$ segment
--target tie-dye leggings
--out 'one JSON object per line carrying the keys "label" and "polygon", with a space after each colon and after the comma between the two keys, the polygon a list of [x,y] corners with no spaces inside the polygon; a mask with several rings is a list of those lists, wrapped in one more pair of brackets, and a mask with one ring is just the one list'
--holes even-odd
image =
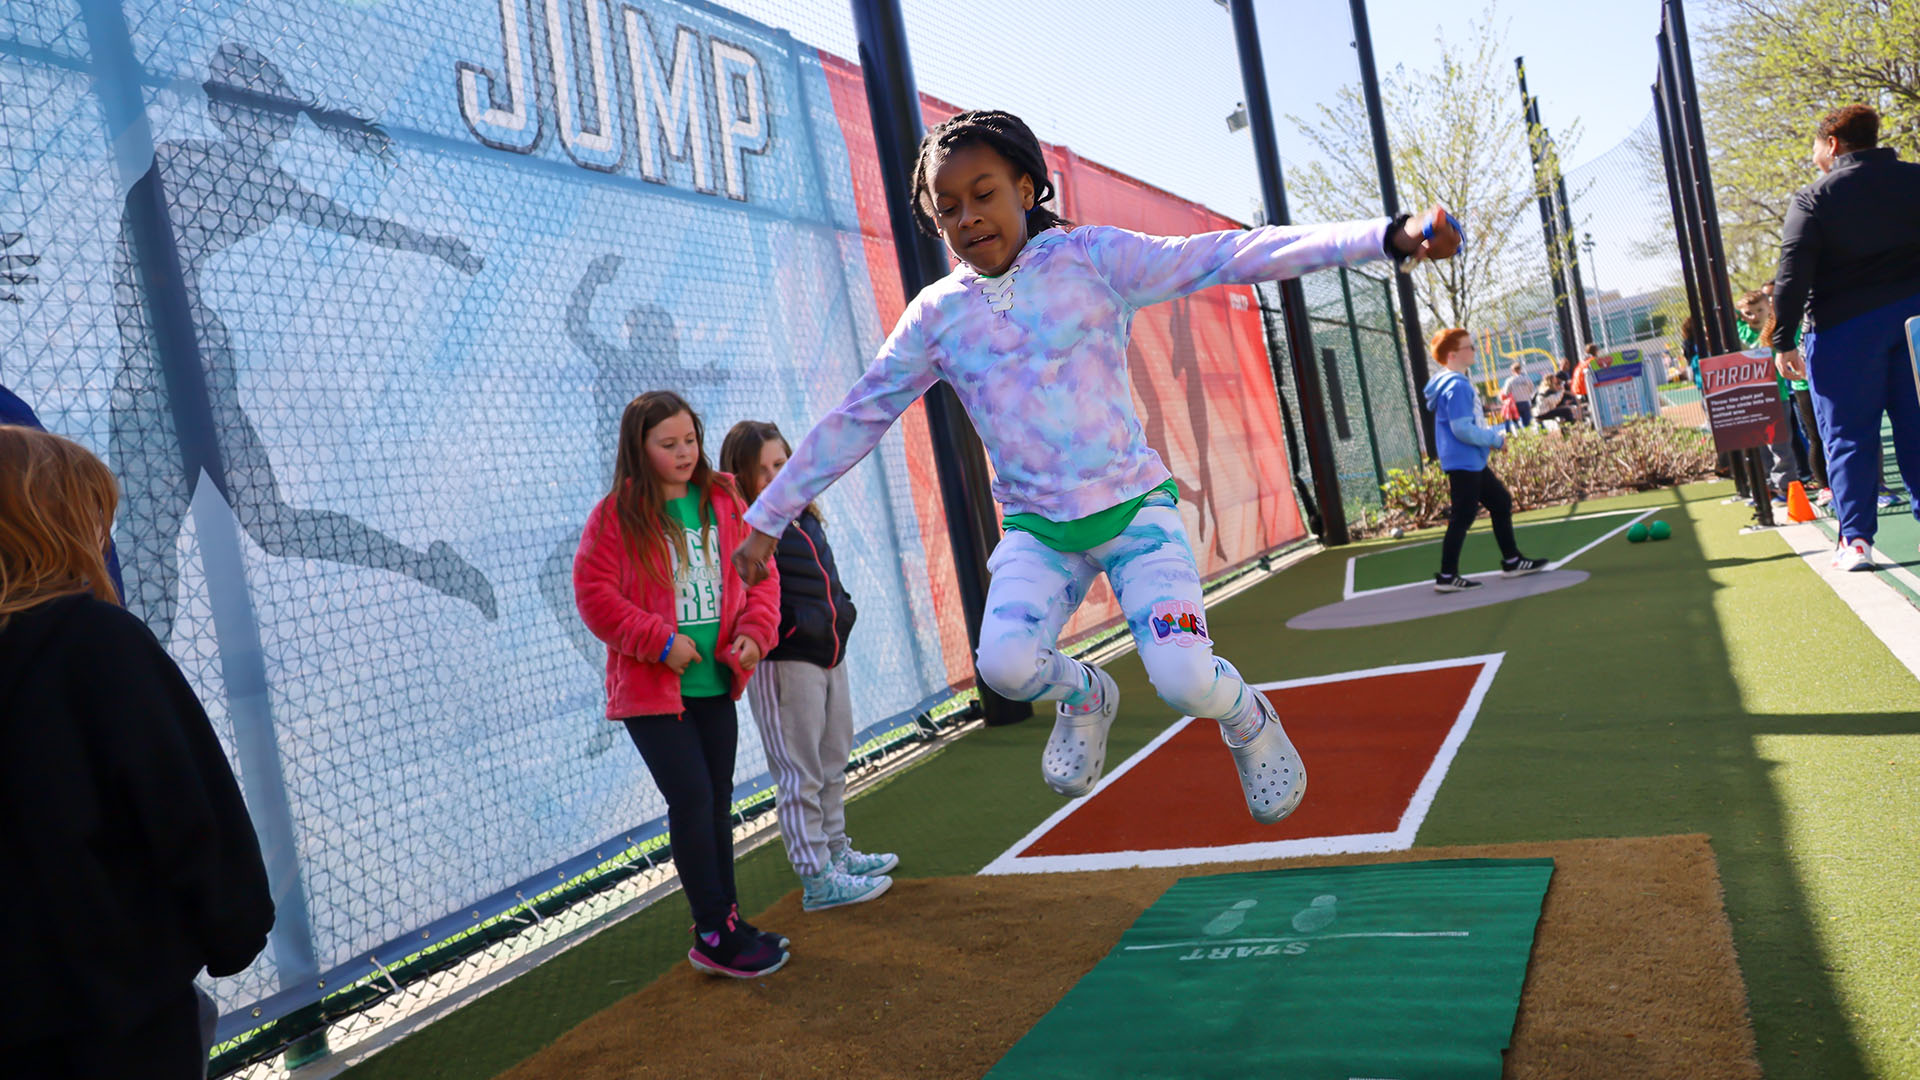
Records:
{"label": "tie-dye leggings", "polygon": [[1221,720],[1237,715],[1244,703],[1244,683],[1232,668],[1215,659],[1206,626],[1201,581],[1178,509],[1158,494],[1147,501],[1121,536],[1084,552],[1058,553],[1027,533],[1010,529],[989,558],[991,580],[977,659],[980,677],[1003,696],[1022,701],[1058,701],[1080,696],[1082,665],[1054,650],[1061,631],[1102,571],[1109,577],[1151,682],[1161,699],[1183,714]]}

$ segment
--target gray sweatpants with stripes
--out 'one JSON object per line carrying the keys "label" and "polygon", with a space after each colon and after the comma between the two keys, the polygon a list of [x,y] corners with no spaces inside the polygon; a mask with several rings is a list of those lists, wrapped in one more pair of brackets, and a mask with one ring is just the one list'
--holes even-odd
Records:
{"label": "gray sweatpants with stripes", "polygon": [[771,773],[777,787],[776,818],[795,873],[806,876],[826,870],[834,854],[848,846],[844,807],[845,775],[854,735],[845,663],[829,670],[804,661],[762,661],[755,669],[746,689],[748,700],[762,739]]}

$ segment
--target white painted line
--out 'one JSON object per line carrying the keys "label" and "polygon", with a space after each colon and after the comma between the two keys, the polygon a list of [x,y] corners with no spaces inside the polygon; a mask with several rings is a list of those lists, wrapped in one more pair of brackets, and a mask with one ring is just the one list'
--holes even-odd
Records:
{"label": "white painted line", "polygon": [[1460,712],[1410,801],[1408,808],[1402,817],[1398,833],[1404,834],[1405,847],[1410,847],[1459,749],[1470,729],[1504,657],[1503,653],[1474,658],[1484,665]]}
{"label": "white painted line", "polygon": [[1903,565],[1896,563],[1888,563],[1882,565],[1880,573],[1890,576],[1902,582],[1920,594],[1920,576],[1917,576]]}
{"label": "white painted line", "polygon": [[[1660,506],[1644,510],[1607,511],[1543,521],[1516,523],[1516,530],[1535,525],[1557,524],[1565,521],[1588,520],[1605,517],[1631,515],[1635,516],[1568,555],[1549,563],[1547,570],[1558,570],[1579,556],[1629,528],[1637,522],[1669,508]],[[1343,599],[1350,600],[1355,598],[1422,586],[1432,585],[1431,581],[1425,579],[1367,590],[1356,590],[1353,585],[1356,560],[1374,555],[1439,544],[1442,540],[1436,539],[1352,556],[1348,559]],[[1497,577],[1502,572],[1496,570],[1464,575],[1469,578],[1478,579]]]}
{"label": "white painted line", "polygon": [[1157,749],[1193,721],[1193,717],[1184,717],[1171,725],[1119,766],[1105,775],[1087,795],[1067,802],[979,872],[985,874],[1018,872],[1000,864],[1010,860],[1136,765],[1145,760]]}
{"label": "white painted line", "polygon": [[1159,944],[1126,946],[1122,951],[1147,951],[1174,948],[1215,947],[1274,944],[1340,939],[1470,937],[1469,931],[1434,931],[1430,932],[1356,932],[1287,937],[1224,939],[1215,939]]}
{"label": "white painted line", "polygon": [[1086,796],[1067,803],[979,871],[981,875],[1066,872],[1140,868],[1157,868],[1320,855],[1397,851],[1410,848],[1504,658],[1504,652],[1445,660],[1393,665],[1253,685],[1256,690],[1277,690],[1479,664],[1482,670],[1393,831],[1203,847],[1025,857],[1021,854],[1066,818],[1196,720],[1191,717],[1180,718],[1109,774]]}
{"label": "white painted line", "polygon": [[1782,538],[1858,617],[1863,623],[1916,678],[1920,680],[1920,611],[1888,583],[1876,580],[1878,574],[1887,572],[1886,564],[1877,572],[1845,572],[1832,570],[1830,563],[1834,543],[1827,533],[1810,523],[1789,525],[1776,531]]}
{"label": "white painted line", "polygon": [[1558,570],[1574,559],[1609,539],[1627,530],[1633,525],[1668,508],[1664,507],[1654,507],[1640,514],[1566,556],[1549,564],[1548,570]]}

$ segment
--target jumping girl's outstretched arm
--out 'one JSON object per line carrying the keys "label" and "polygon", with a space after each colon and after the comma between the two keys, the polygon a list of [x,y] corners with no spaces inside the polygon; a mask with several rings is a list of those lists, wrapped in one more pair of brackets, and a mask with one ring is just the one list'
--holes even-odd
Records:
{"label": "jumping girl's outstretched arm", "polygon": [[922,321],[925,310],[917,299],[910,304],[866,372],[837,407],[815,425],[795,449],[784,469],[759,495],[744,517],[754,533],[733,555],[734,567],[747,585],[753,586],[764,578],[780,534],[819,495],[874,448],[899,416],[939,378],[928,351]]}
{"label": "jumping girl's outstretched arm", "polygon": [[1385,218],[1308,226],[1271,226],[1176,237],[1156,237],[1110,227],[1084,227],[1088,254],[1097,268],[1123,299],[1137,308],[1170,300],[1219,284],[1243,284],[1295,278],[1315,271],[1383,258],[1425,259],[1449,257],[1459,246],[1457,226],[1444,208],[1436,207],[1429,214],[1390,220]]}

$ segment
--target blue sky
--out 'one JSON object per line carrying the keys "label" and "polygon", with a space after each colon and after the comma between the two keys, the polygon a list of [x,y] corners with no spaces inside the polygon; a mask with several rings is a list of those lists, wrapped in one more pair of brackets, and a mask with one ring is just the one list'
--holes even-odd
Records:
{"label": "blue sky", "polygon": [[[1213,0],[903,0],[919,89],[965,106],[1005,108],[1026,118],[1041,137],[1245,221],[1254,212],[1259,188],[1248,133],[1229,134],[1224,119],[1244,97],[1227,12]],[[1541,98],[1544,120],[1558,133],[1578,120],[1583,131],[1577,146],[1561,145],[1573,167],[1618,144],[1648,113],[1660,0],[1607,0],[1605,4],[1503,0],[1494,18],[1506,31],[1505,57],[1526,56],[1530,89]],[[1359,75],[1346,4],[1337,0],[1256,0],[1256,10],[1282,154],[1291,165],[1310,160],[1316,152],[1283,117],[1306,114]],[[1416,69],[1430,62],[1437,33],[1462,39],[1486,7],[1485,0],[1371,0],[1369,7],[1377,61],[1383,72],[1400,63]],[[854,57],[852,20],[844,0],[722,0],[723,5],[788,29],[804,42]],[[1410,203],[1423,194],[1402,190]]]}

